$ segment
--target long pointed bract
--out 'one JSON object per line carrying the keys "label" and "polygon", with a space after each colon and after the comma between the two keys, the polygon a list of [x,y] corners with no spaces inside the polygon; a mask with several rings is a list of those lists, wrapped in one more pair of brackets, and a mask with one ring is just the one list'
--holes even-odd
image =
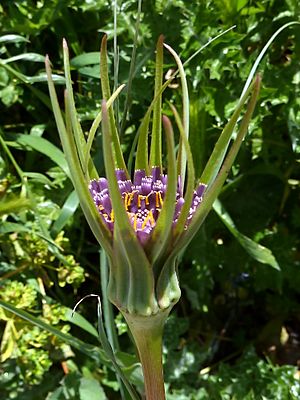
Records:
{"label": "long pointed bract", "polygon": [[[185,73],[183,65],[179,57],[175,51],[172,47],[164,43],[164,45],[174,58],[177,64],[178,69],[180,77],[182,89],[183,109],[183,121],[184,135],[188,140],[189,134],[189,98],[187,82]],[[185,149],[185,146],[182,145],[182,140],[181,138],[179,149],[180,155],[179,153],[180,165],[180,175],[182,186],[184,186],[186,170],[187,157]]]}
{"label": "long pointed bract", "polygon": [[188,140],[185,134],[184,128],[177,111],[174,106],[170,105],[174,115],[179,130],[182,143],[185,150],[187,161],[188,176],[186,189],[184,199],[184,203],[181,210],[179,217],[174,229],[174,235],[175,237],[181,233],[184,229],[189,212],[193,197],[195,185],[195,171],[194,167],[192,154]]}
{"label": "long pointed bract", "polygon": [[158,96],[158,100],[154,103],[153,115],[152,136],[150,152],[150,167],[159,167],[162,171],[162,141],[161,137],[162,125],[162,114],[161,110],[162,106],[162,96],[160,90],[162,86],[163,70],[163,36],[161,35],[158,40],[156,50],[156,58],[155,81],[155,86],[154,97]]}
{"label": "long pointed bract", "polygon": [[218,196],[229,173],[247,131],[248,126],[256,104],[259,92],[261,79],[260,76],[257,76],[254,83],[252,96],[248,104],[246,112],[241,122],[240,128],[236,138],[230,149],[216,178],[205,194],[204,199],[201,204],[201,207],[198,208],[188,228],[185,232],[174,245],[175,246],[174,251],[178,251],[183,248],[191,241],[211,209],[213,203]]}
{"label": "long pointed bract", "polygon": [[[83,175],[74,140],[71,133],[67,131],[60,109],[56,93],[52,79],[49,57],[46,57],[46,68],[48,80],[49,91],[54,114],[60,137],[65,155],[69,165],[74,186],[78,194],[81,206],[88,222],[95,236],[107,253],[110,258],[111,256],[111,235],[107,228],[104,224],[98,212],[95,207],[87,186],[87,184]],[[68,122],[67,127],[71,126]]]}
{"label": "long pointed bract", "polygon": [[[107,101],[111,96],[109,81],[108,67],[107,62],[107,36],[105,35],[102,40],[101,44],[100,61],[100,73],[102,93],[103,99]],[[111,107],[108,111],[110,128],[112,140],[114,148],[114,156],[116,167],[120,169],[124,170],[128,177],[127,170],[120,144],[120,142],[116,126],[113,110]]]}
{"label": "long pointed bract", "polygon": [[167,188],[162,208],[149,242],[149,257],[152,264],[159,258],[169,239],[169,235],[172,229],[176,200],[177,178],[176,167],[175,150],[173,129],[170,120],[165,116],[163,116],[163,121],[166,134],[168,154],[168,177]]}

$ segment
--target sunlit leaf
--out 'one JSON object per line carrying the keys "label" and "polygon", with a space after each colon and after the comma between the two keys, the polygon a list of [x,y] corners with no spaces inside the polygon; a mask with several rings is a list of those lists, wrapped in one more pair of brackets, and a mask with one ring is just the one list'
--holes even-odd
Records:
{"label": "sunlit leaf", "polygon": [[47,156],[53,161],[65,172],[68,177],[70,176],[69,168],[66,161],[64,153],[58,148],[46,139],[42,137],[32,136],[33,135],[18,134],[17,139],[16,137],[16,142],[24,146],[29,146],[35,150]]}
{"label": "sunlit leaf", "polygon": [[0,43],[16,43],[25,42],[29,42],[29,40],[24,37],[20,35],[14,34],[6,34],[8,35],[4,35],[0,36]]}
{"label": "sunlit leaf", "polygon": [[256,260],[264,264],[267,264],[276,269],[280,270],[277,260],[269,249],[257,243],[248,237],[239,232],[229,214],[227,213],[222,204],[218,199],[214,203],[213,208],[227,228],[249,254],[252,257]]}

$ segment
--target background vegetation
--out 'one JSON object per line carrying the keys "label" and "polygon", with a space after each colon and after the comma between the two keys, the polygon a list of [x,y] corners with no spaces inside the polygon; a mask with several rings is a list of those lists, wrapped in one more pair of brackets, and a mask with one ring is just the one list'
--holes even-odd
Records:
{"label": "background vegetation", "polygon": [[[19,315],[0,307],[1,357],[0,372],[0,399],[70,400],[119,399],[118,382],[109,362],[98,348],[94,327],[97,319],[94,302],[85,302],[78,307],[82,317],[71,318],[70,309],[86,294],[100,292],[100,262],[99,249],[83,217],[72,189],[49,102],[43,61],[46,52],[50,56],[58,85],[62,84],[62,38],[66,37],[70,48],[78,109],[87,129],[99,109],[101,97],[99,80],[98,51],[103,32],[108,33],[110,53],[113,61],[113,3],[102,0],[30,0],[4,1],[0,4],[0,110],[0,300],[19,309]],[[300,353],[300,246],[300,163],[300,29],[297,25],[283,32],[271,47],[261,66],[263,85],[259,102],[248,135],[217,205],[184,256],[180,268],[182,298],[167,323],[164,347],[165,371],[169,400],[201,399],[296,399],[300,397],[299,367]],[[185,60],[210,39],[234,24],[236,28],[213,43],[186,66],[191,100],[191,142],[198,177],[221,130],[236,104],[252,64],[269,37],[283,24],[299,18],[300,6],[298,0],[172,0],[148,0],[143,3],[134,78],[130,95],[131,103],[129,115],[122,127],[121,138],[127,159],[140,120],[150,102],[153,91],[154,51],[157,38],[162,32],[166,40]],[[137,2],[118,0],[119,83],[127,83],[137,14]],[[121,351],[117,355],[131,381],[141,387],[141,374],[123,319],[114,312]],[[103,174],[100,132],[93,147],[99,174]],[[165,97],[180,105],[181,88],[175,84],[167,90]],[[40,325],[34,325],[24,319],[23,310],[40,319]],[[126,93],[120,97],[118,120],[122,120]],[[174,68],[173,60],[166,54],[164,71]],[[43,329],[43,322],[53,325],[53,332]]]}

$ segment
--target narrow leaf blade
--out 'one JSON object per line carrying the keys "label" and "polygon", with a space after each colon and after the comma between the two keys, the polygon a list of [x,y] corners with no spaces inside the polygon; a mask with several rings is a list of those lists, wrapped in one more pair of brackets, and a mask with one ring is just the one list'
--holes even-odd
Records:
{"label": "narrow leaf blade", "polygon": [[214,203],[213,208],[221,220],[228,229],[250,256],[259,262],[269,265],[275,269],[280,271],[280,268],[276,259],[272,253],[269,249],[253,241],[253,240],[239,232],[235,225],[230,216],[224,208],[221,202],[217,199]]}

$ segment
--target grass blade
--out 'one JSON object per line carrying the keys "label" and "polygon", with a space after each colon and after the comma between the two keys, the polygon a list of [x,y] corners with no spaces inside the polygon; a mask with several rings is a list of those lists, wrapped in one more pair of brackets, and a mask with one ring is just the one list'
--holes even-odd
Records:
{"label": "grass blade", "polygon": [[251,69],[241,95],[241,99],[247,91],[250,86],[251,83],[259,65],[262,59],[272,43],[281,32],[287,28],[295,24],[300,25],[300,22],[296,21],[292,21],[292,22],[287,23],[278,29],[271,37],[261,51]]}
{"label": "grass blade", "polygon": [[70,334],[64,333],[52,326],[46,323],[40,319],[35,317],[27,312],[21,309],[17,308],[10,304],[0,299],[0,306],[6,310],[12,313],[34,325],[56,336],[81,352],[95,360],[99,361],[100,360],[106,364],[107,364],[106,358],[101,350],[94,346],[80,340]]}

